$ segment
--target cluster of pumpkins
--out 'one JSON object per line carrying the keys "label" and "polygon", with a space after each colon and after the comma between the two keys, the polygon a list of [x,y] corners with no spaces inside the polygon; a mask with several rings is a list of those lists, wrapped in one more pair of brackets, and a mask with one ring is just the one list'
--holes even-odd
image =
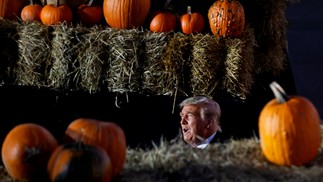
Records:
{"label": "cluster of pumpkins", "polygon": [[9,131],[2,145],[2,160],[5,168],[9,175],[15,180],[38,181],[110,181],[122,171],[126,158],[126,143],[125,134],[121,127],[114,122],[103,121],[86,118],[78,118],[70,123],[65,131],[63,144],[59,144],[51,132],[41,125],[34,123],[25,123],[17,125]]}
{"label": "cluster of pumpkins", "polygon": [[[29,180],[50,179],[50,181],[109,181],[114,177],[121,173],[125,162],[127,149],[125,133],[116,123],[85,118],[78,118],[70,123],[65,131],[63,144],[59,144],[52,134],[48,130],[42,126],[34,123],[26,123],[20,124],[11,129],[5,138],[2,147],[1,153],[3,163],[8,173],[13,179],[22,180]],[[259,116],[259,128],[260,148],[265,157],[271,162],[278,165],[287,166],[300,166],[312,162],[319,154],[321,147],[321,134],[320,117],[314,105],[307,98],[296,95],[291,96],[287,95],[282,87],[276,82],[272,82],[270,85],[275,97],[264,106]]]}
{"label": "cluster of pumpkins", "polygon": [[[180,15],[179,20],[175,14],[168,11],[167,7],[171,0],[166,0],[165,4],[163,9],[152,12],[152,0],[104,0],[100,1],[86,0],[42,0],[43,5],[35,4],[30,0],[29,5],[22,7],[25,0],[17,0],[13,2],[9,0],[0,0],[0,16],[5,18],[13,14],[20,14],[22,21],[40,21],[46,25],[52,25],[64,22],[70,23],[76,15],[77,20],[87,26],[91,26],[102,23],[103,17],[109,26],[120,29],[128,29],[141,27],[148,21],[149,29],[154,32],[169,32],[176,29],[178,20],[183,33],[188,34],[200,33],[204,30],[205,22],[204,17],[198,12],[193,12],[191,8],[199,8],[187,6],[187,13]],[[208,15],[210,28],[213,34],[224,37],[237,37],[241,36],[245,28],[245,16],[243,6],[236,0],[216,0],[213,5],[209,8]],[[22,8],[21,13],[19,8]]]}

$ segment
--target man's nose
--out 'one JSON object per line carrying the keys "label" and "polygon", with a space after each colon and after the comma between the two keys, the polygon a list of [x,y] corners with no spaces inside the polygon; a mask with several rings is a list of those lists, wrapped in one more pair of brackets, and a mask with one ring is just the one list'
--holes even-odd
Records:
{"label": "man's nose", "polygon": [[181,124],[186,124],[187,123],[186,118],[184,115],[183,117],[181,117],[180,125]]}

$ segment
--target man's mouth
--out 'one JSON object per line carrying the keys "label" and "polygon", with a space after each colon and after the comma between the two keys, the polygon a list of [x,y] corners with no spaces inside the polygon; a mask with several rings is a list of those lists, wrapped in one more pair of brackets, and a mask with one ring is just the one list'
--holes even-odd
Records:
{"label": "man's mouth", "polygon": [[190,130],[191,129],[183,128],[183,133],[185,134],[189,132]]}

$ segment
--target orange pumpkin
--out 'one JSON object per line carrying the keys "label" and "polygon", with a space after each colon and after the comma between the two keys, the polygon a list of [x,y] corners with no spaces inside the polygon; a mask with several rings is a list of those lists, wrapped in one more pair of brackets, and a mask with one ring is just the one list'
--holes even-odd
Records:
{"label": "orange pumpkin", "polygon": [[7,19],[14,19],[18,17],[19,17],[21,9],[26,5],[28,1],[26,0],[0,0],[0,17]]}
{"label": "orange pumpkin", "polygon": [[104,17],[109,26],[113,27],[111,28],[126,29],[137,28],[141,26],[145,23],[147,17],[150,10],[151,4],[151,0],[104,0],[103,3],[103,9]]}
{"label": "orange pumpkin", "polygon": [[150,23],[150,30],[153,32],[170,32],[175,30],[176,28],[176,17],[173,13],[166,11],[157,11],[153,16],[153,17]]}
{"label": "orange pumpkin", "polygon": [[108,182],[111,180],[112,168],[110,159],[106,152],[102,148],[94,146],[88,145],[78,142],[79,143],[68,144],[62,145],[57,148],[51,156],[49,160],[47,168],[49,177],[51,181],[95,181]]}
{"label": "orange pumpkin", "polygon": [[41,126],[37,124],[29,123],[21,124],[14,127],[6,136],[2,146],[2,160],[5,167],[8,173],[13,179],[22,180],[28,180],[43,179],[47,178],[46,167],[49,159],[51,155],[58,145],[56,140],[52,134],[48,130]]}
{"label": "orange pumpkin", "polygon": [[126,157],[126,140],[124,132],[121,127],[116,124],[112,122],[102,121],[91,119],[84,118],[80,118],[73,121],[68,127],[65,132],[66,138],[66,143],[69,143],[71,141],[75,142],[79,140],[84,143],[101,147],[105,150],[110,157],[113,169],[112,177],[118,175],[123,169]]}
{"label": "orange pumpkin", "polygon": [[196,13],[192,13],[191,8],[191,6],[188,6],[187,9],[187,13],[181,16],[180,19],[181,28],[183,33],[186,34],[193,34],[200,33],[203,31],[204,27],[204,20],[203,16],[199,13],[195,12]]}
{"label": "orange pumpkin", "polygon": [[43,7],[41,13],[40,17],[43,24],[49,26],[47,25],[52,25],[59,24],[64,22],[69,23],[72,21],[72,11],[70,7],[66,4],[58,4],[58,0],[56,0],[56,4],[48,4]]}
{"label": "orange pumpkin", "polygon": [[93,26],[101,23],[101,22],[103,18],[103,10],[101,6],[96,5],[92,4],[93,2],[93,0],[89,0],[91,1],[87,4],[83,4],[78,7],[77,12],[78,20],[83,24],[86,26]]}
{"label": "orange pumpkin", "polygon": [[40,19],[41,9],[42,11],[42,6],[38,4],[34,4],[33,1],[34,0],[30,0],[30,4],[24,7],[21,12],[21,17],[22,21],[41,21]]}
{"label": "orange pumpkin", "polygon": [[279,165],[289,166],[294,165],[299,166],[310,162],[315,159],[318,154],[321,142],[321,137],[320,120],[319,115],[314,105],[305,97],[295,95],[289,97],[278,83],[274,82],[269,85],[273,91],[276,98],[268,102],[261,111],[259,118],[259,133],[261,148],[264,155],[270,162]]}
{"label": "orange pumpkin", "polygon": [[242,5],[236,0],[218,0],[209,8],[208,15],[209,23],[211,30],[213,34],[222,37],[241,37],[244,31],[245,27],[245,18],[244,9]]}

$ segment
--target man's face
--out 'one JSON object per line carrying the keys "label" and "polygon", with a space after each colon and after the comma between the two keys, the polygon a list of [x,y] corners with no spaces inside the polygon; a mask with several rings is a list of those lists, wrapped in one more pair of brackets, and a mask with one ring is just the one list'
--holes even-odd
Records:
{"label": "man's face", "polygon": [[181,118],[181,122],[180,122],[182,130],[183,136],[184,141],[194,146],[198,145],[200,142],[204,140],[204,135],[206,128],[206,122],[202,120],[200,113],[200,106],[192,105],[187,105],[183,107],[181,112],[180,113]]}

